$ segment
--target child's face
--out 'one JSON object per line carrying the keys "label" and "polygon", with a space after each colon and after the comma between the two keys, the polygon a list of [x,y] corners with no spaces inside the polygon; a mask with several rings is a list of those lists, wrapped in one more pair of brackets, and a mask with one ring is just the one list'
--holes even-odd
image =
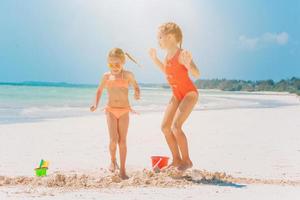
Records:
{"label": "child's face", "polygon": [[108,60],[108,64],[110,68],[110,70],[114,73],[119,73],[121,72],[123,68],[124,62],[123,60],[117,57],[109,57]]}
{"label": "child's face", "polygon": [[177,45],[177,43],[175,39],[174,35],[170,34],[164,34],[160,32],[158,34],[158,40],[159,46],[163,49],[167,49],[173,47],[175,45]]}

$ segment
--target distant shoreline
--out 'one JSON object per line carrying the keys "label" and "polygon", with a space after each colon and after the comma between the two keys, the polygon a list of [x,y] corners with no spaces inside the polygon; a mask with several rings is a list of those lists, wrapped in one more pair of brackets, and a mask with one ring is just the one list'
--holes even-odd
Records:
{"label": "distant shoreline", "polygon": [[[264,80],[254,81],[238,80],[216,79],[201,79],[194,81],[198,89],[204,89],[224,91],[236,91],[259,92],[283,92],[294,93],[300,96],[300,78],[293,77],[289,79],[283,79],[276,82],[272,80]],[[65,82],[52,82],[30,81],[26,81],[22,82],[0,82],[0,86],[2,85],[15,86],[50,87],[83,88],[95,88],[98,86],[95,84],[69,83]],[[140,87],[158,88],[165,89],[171,88],[165,83],[140,83]]]}
{"label": "distant shoreline", "polygon": [[275,82],[275,81],[271,79],[267,80],[260,80],[256,81],[236,80],[218,79],[204,80],[196,80],[195,83],[197,87],[197,88],[204,89],[218,89],[224,91],[237,91],[258,92],[264,91],[277,92],[285,92],[294,93],[300,96],[300,79],[296,77],[293,77],[289,79],[283,79],[279,81]]}
{"label": "distant shoreline", "polygon": [[89,84],[80,84],[61,82],[46,82],[30,81],[26,81],[24,82],[0,82],[0,85],[18,86],[33,86],[50,87],[97,87],[97,85]]}

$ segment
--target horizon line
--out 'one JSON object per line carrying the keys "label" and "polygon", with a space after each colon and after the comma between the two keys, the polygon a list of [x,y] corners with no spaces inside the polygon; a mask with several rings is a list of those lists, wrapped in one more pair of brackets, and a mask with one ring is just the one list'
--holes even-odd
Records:
{"label": "horizon line", "polygon": [[[20,81],[14,82],[16,81],[0,81],[0,85],[27,85],[34,84],[38,85],[38,84],[47,86],[47,84],[50,86],[56,85],[75,86],[96,86],[99,84],[85,83],[81,83],[58,81]],[[201,78],[194,81],[195,82],[200,80],[204,81],[209,80],[207,81],[215,80],[219,80],[238,81],[253,81],[251,82],[264,81],[271,80],[275,82],[275,83],[279,82],[283,80],[289,80],[294,78],[299,79],[300,79],[300,77],[294,76],[293,76],[289,78],[284,78],[280,79],[277,81],[273,79],[260,79],[256,80],[244,79],[234,79],[220,78],[202,79]],[[165,82],[161,83],[142,83],[142,82],[138,84],[147,85],[163,85],[168,84]]]}

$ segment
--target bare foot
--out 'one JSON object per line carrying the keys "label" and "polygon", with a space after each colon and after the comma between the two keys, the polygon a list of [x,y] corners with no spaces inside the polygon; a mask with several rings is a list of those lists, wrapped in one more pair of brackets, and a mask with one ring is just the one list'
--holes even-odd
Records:
{"label": "bare foot", "polygon": [[119,167],[116,161],[113,162],[112,161],[109,167],[109,171],[113,173],[114,172],[119,169]]}
{"label": "bare foot", "polygon": [[122,180],[126,180],[129,179],[129,178],[126,173],[127,172],[120,172],[120,174],[119,175]]}
{"label": "bare foot", "polygon": [[187,160],[189,161],[183,161],[181,162],[179,168],[178,166],[178,170],[182,171],[186,171],[185,170],[193,167],[193,164],[191,160]]}
{"label": "bare foot", "polygon": [[180,167],[182,161],[180,160],[173,160],[171,164],[170,164],[165,168],[168,169],[174,167]]}

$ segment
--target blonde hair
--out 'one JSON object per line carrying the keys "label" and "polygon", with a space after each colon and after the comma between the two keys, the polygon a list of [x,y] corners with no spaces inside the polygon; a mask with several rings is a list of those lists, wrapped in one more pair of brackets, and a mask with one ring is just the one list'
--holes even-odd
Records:
{"label": "blonde hair", "polygon": [[123,51],[122,49],[118,48],[114,48],[111,50],[110,51],[108,55],[108,57],[116,57],[120,59],[124,62],[126,61],[126,56],[133,62],[138,65],[140,66],[138,62],[128,53]]}
{"label": "blonde hair", "polygon": [[163,24],[159,27],[159,29],[160,33],[165,34],[172,34],[174,35],[176,40],[179,44],[180,50],[182,46],[183,36],[182,32],[180,28],[176,23],[172,22],[168,22]]}

